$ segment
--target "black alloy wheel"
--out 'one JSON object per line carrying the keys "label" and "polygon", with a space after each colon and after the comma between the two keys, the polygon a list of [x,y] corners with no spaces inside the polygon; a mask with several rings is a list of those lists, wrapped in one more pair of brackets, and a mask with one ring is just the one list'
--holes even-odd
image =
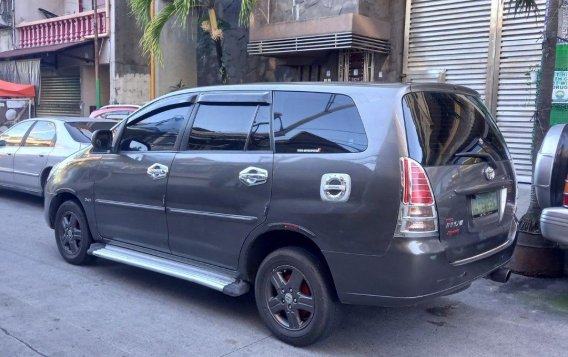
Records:
{"label": "black alloy wheel", "polygon": [[79,265],[87,264],[94,260],[94,257],[87,254],[88,249],[92,241],[92,239],[85,216],[80,206],[75,201],[65,201],[59,208],[56,215],[55,226],[55,236],[58,248],[61,255],[66,261],[72,264]]}
{"label": "black alloy wheel", "polygon": [[276,267],[272,272],[271,279],[265,283],[270,285],[265,288],[266,295],[265,299],[274,318],[281,326],[289,330],[296,331],[304,328],[311,322],[314,311],[314,299],[312,295],[310,287],[305,277],[299,269],[289,265]]}
{"label": "black alloy wheel", "polygon": [[328,336],[334,327],[338,318],[338,303],[334,300],[334,296],[324,263],[315,256],[306,250],[298,247],[288,247],[279,249],[268,255],[261,264],[257,273],[255,284],[255,295],[257,307],[264,322],[275,336],[286,343],[297,346],[305,346],[311,344]]}
{"label": "black alloy wheel", "polygon": [[60,237],[61,243],[64,250],[67,255],[71,256],[75,256],[79,253],[82,241],[82,236],[81,227],[77,217],[74,212],[66,212],[63,216],[61,222],[63,231]]}

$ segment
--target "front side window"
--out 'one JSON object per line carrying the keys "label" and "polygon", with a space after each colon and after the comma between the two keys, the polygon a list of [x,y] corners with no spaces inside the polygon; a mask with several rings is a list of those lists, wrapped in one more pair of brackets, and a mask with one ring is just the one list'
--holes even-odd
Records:
{"label": "front side window", "polygon": [[359,114],[356,105],[350,97],[338,94],[299,92],[274,92],[274,114],[273,127],[276,153],[355,153],[364,151],[367,147],[367,137]]}
{"label": "front side window", "polygon": [[31,147],[50,147],[54,145],[56,134],[55,124],[45,121],[38,121],[34,126],[26,138],[24,146]]}
{"label": "front side window", "polygon": [[177,138],[184,124],[185,119],[189,112],[189,105],[185,105],[166,108],[164,110],[152,113],[148,116],[142,116],[131,120],[127,123],[122,135],[119,148],[122,151],[169,151],[174,150]]}
{"label": "front side window", "polygon": [[6,146],[19,146],[21,143],[24,136],[34,122],[32,121],[28,121],[17,124],[6,131],[0,135],[0,140],[5,141]]}
{"label": "front side window", "polygon": [[253,105],[217,104],[201,104],[198,109],[195,118],[188,142],[187,150],[214,150],[233,151],[254,150],[270,150],[269,131],[269,106],[263,106]]}

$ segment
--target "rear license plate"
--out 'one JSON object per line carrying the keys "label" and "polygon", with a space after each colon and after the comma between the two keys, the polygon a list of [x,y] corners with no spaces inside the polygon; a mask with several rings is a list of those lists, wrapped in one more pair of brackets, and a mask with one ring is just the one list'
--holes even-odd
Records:
{"label": "rear license plate", "polygon": [[498,199],[497,192],[491,192],[487,193],[483,193],[474,195],[471,200],[471,206],[472,216],[475,218],[481,217],[496,213],[498,212]]}

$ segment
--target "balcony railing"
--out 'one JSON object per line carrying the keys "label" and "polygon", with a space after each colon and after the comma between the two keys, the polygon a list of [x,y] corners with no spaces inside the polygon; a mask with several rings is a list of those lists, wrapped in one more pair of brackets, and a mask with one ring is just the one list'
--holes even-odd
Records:
{"label": "balcony railing", "polygon": [[[68,43],[77,42],[94,37],[94,11],[90,10],[76,14],[57,17],[49,19],[31,22],[24,22],[17,26],[19,37],[19,48],[26,48]],[[98,23],[98,30],[99,36],[104,37],[108,35],[107,30],[107,13],[106,9],[100,9],[97,11]]]}

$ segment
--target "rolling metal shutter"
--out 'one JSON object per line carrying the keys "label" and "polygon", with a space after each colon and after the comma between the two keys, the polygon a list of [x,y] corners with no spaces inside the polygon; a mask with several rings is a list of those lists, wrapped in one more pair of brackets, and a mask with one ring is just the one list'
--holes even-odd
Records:
{"label": "rolling metal shutter", "polygon": [[445,81],[467,86],[477,91],[484,97],[486,82],[492,4],[491,0],[407,0],[406,40],[404,70],[407,81],[435,81],[445,72]]}
{"label": "rolling metal shutter", "polygon": [[535,111],[536,84],[531,82],[528,73],[531,68],[540,66],[542,51],[542,35],[546,5],[546,0],[536,0],[540,11],[539,16],[514,15],[514,11],[504,8],[499,63],[499,81],[497,95],[496,119],[505,138],[514,161],[519,182],[530,183],[532,178],[531,151],[533,122],[532,117]]}
{"label": "rolling metal shutter", "polygon": [[63,76],[41,76],[40,93],[36,114],[39,117],[62,116],[81,116],[81,110],[80,106],[81,102],[80,78],[79,74],[75,75]]}

